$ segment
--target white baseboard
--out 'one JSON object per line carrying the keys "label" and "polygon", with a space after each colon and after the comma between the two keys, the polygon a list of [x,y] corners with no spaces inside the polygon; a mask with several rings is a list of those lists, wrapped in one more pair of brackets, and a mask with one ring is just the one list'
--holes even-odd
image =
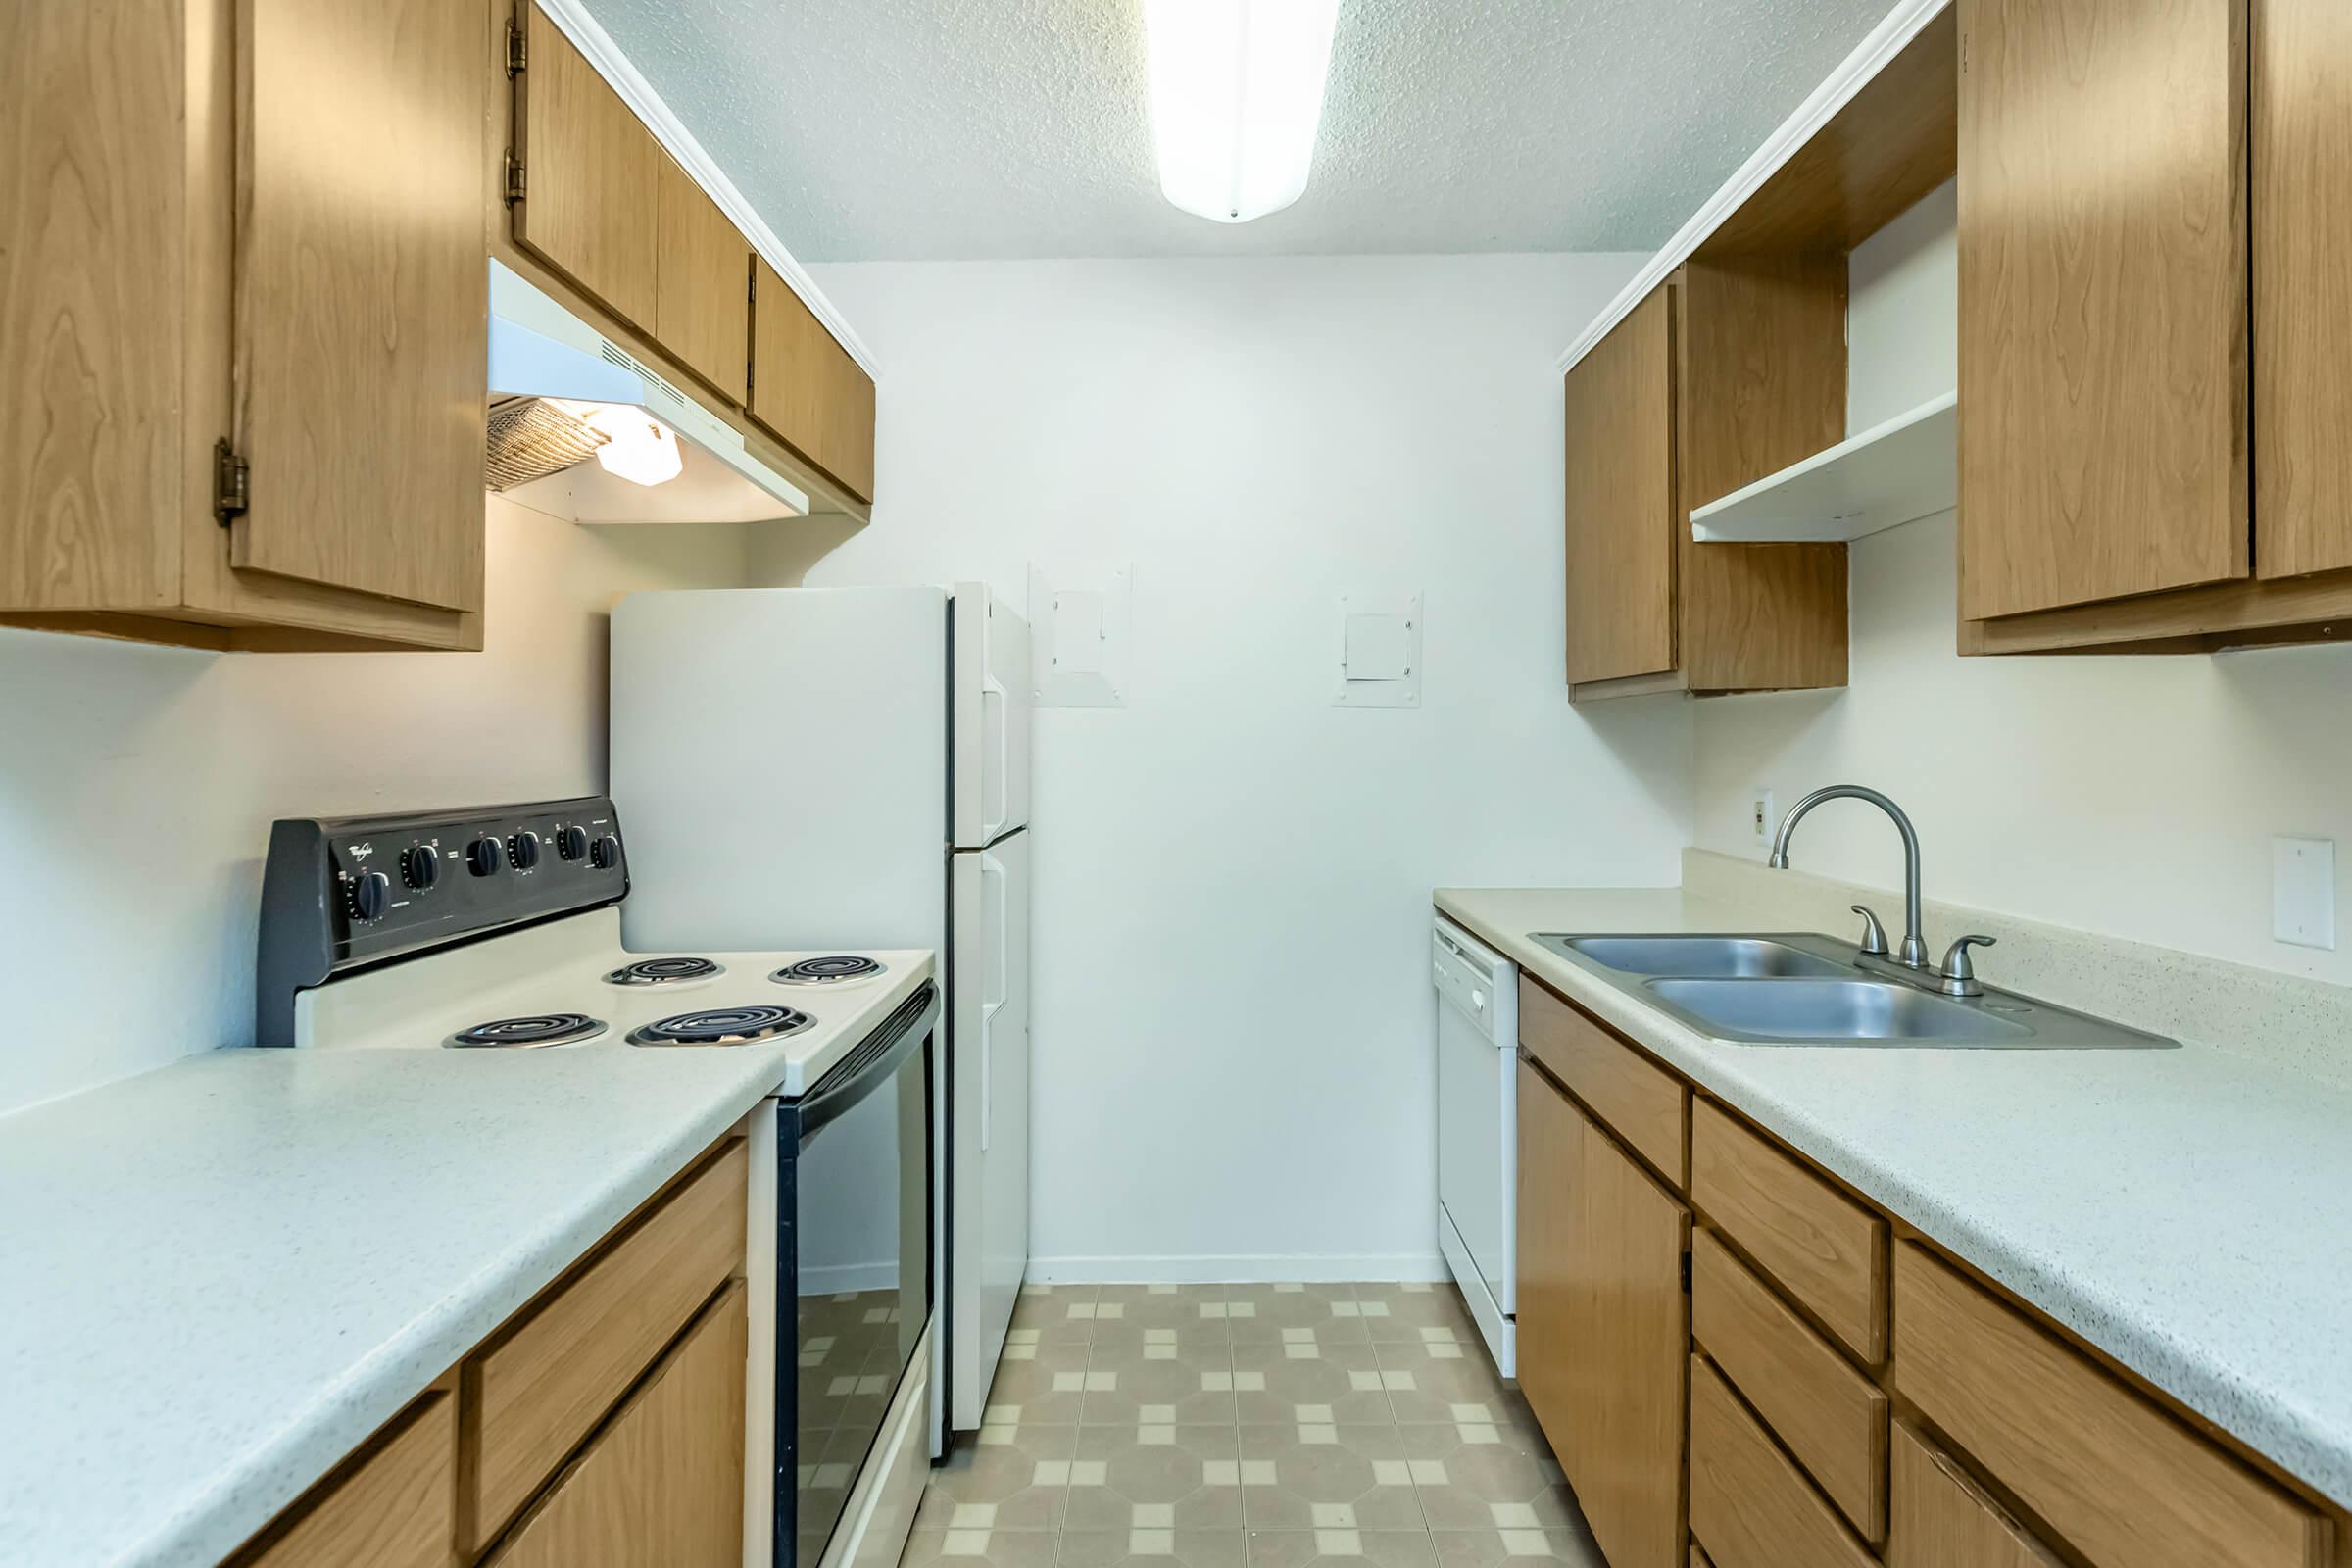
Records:
{"label": "white baseboard", "polygon": [[1432,1253],[1348,1255],[1117,1256],[1031,1257],[1026,1278],[1036,1284],[1394,1283],[1438,1283],[1451,1278],[1442,1254]]}

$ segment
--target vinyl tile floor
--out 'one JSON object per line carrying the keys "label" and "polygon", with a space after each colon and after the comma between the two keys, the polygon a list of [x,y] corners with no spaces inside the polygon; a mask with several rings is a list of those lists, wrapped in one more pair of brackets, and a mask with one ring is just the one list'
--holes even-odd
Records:
{"label": "vinyl tile floor", "polygon": [[1024,1290],[981,1431],[962,1440],[931,1477],[904,1561],[907,1568],[991,1564],[1008,1568],[1112,1568],[1130,1562],[1194,1568],[1484,1568],[1534,1560],[1606,1568],[1516,1386],[1501,1380],[1452,1285],[1367,1285],[1036,1286]]}

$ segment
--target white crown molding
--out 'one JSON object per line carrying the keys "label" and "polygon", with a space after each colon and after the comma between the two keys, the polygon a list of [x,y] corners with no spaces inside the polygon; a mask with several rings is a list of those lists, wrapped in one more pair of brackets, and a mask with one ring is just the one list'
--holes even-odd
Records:
{"label": "white crown molding", "polygon": [[1556,361],[1555,370],[1563,375],[1710,237],[1720,225],[1915,38],[1937,16],[1948,8],[1952,0],[1902,0],[1669,241]]}
{"label": "white crown molding", "polygon": [[745,234],[755,250],[767,262],[876,383],[882,379],[879,365],[844,318],[765,221],[585,7],[584,0],[535,0],[654,133],[657,138]]}

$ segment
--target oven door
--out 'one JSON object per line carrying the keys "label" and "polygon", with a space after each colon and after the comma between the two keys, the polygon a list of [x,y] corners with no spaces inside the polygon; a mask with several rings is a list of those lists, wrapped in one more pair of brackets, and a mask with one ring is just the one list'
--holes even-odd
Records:
{"label": "oven door", "polygon": [[932,1315],[931,1046],[940,1012],[935,987],[928,983],[802,1099],[778,1105],[778,1290],[777,1353],[775,1565],[819,1563]]}

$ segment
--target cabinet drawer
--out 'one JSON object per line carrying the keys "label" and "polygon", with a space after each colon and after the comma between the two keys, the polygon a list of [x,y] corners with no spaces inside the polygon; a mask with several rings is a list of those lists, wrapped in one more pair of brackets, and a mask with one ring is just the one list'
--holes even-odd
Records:
{"label": "cabinet drawer", "polygon": [[1850,1367],[1831,1346],[1724,1247],[1711,1231],[1700,1230],[1693,1239],[1692,1320],[1694,1339],[1846,1517],[1870,1541],[1884,1540],[1886,1524],[1886,1472],[1887,1410],[1885,1393]]}
{"label": "cabinet drawer", "polygon": [[1685,1115],[1690,1093],[1682,1081],[1524,975],[1520,983],[1520,1041],[1538,1062],[1591,1107],[1617,1136],[1680,1187],[1686,1179]]}
{"label": "cabinet drawer", "polygon": [[725,1279],[742,1265],[746,1238],[749,1159],[745,1141],[731,1138],[724,1149],[653,1207],[466,1365],[474,1475],[469,1547],[486,1545],[559,1466]]}
{"label": "cabinet drawer", "polygon": [[1903,1424],[1896,1423],[1892,1441],[1892,1518],[1886,1551],[1887,1568],[2060,1568],[2057,1561],[1965,1475],[1958,1465]]}
{"label": "cabinet drawer", "polygon": [[1885,1360],[1886,1312],[1884,1284],[1887,1230],[1885,1220],[1838,1191],[1825,1179],[1747,1129],[1711,1102],[1702,1101],[1693,1107],[1690,1192],[1694,1203],[1772,1276],[1785,1292],[1817,1316],[1847,1348],[1873,1366]]}
{"label": "cabinet drawer", "polygon": [[354,1458],[287,1511],[286,1520],[231,1560],[236,1568],[297,1568],[328,1562],[343,1568],[442,1568],[450,1561],[456,1499],[456,1400],[444,1390],[424,1394],[391,1422]]}
{"label": "cabinet drawer", "polygon": [[1719,1568],[1871,1568],[1874,1559],[1750,1415],[1705,1356],[1692,1357],[1689,1514],[1690,1531]]}
{"label": "cabinet drawer", "polygon": [[1904,1245],[1895,1259],[1896,1385],[1946,1435],[2096,1568],[2317,1568],[2326,1560],[2327,1525],[2314,1511],[2239,1463],[1915,1244]]}

